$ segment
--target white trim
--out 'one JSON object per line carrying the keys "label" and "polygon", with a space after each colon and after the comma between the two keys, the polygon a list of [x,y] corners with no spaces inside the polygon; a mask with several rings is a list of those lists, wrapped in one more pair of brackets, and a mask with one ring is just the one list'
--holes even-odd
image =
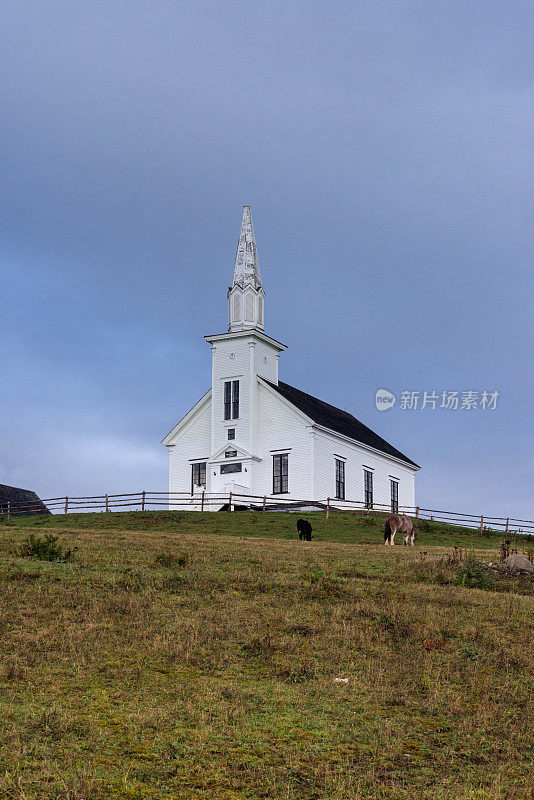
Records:
{"label": "white trim", "polygon": [[280,351],[284,351],[288,346],[276,340],[262,332],[253,328],[247,330],[237,331],[221,334],[215,334],[204,336],[205,340],[209,343],[253,336],[261,341],[271,345]]}
{"label": "white trim", "polygon": [[418,471],[420,467],[406,461],[365,444],[356,439],[352,438],[313,422],[313,426],[318,430],[322,431],[342,440],[349,442],[355,446],[360,447],[383,458],[386,458],[405,467],[414,471]]}
{"label": "white trim", "polygon": [[313,420],[297,408],[294,404],[289,401],[275,389],[269,385],[269,383],[258,375],[256,376],[261,386],[268,390],[272,396],[279,400],[284,405],[288,408],[298,417],[308,425],[312,426],[314,425]]}

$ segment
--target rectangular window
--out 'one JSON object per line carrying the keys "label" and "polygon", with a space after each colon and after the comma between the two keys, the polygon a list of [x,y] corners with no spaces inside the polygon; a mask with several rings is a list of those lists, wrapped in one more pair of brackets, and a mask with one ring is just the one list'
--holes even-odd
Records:
{"label": "rectangular window", "polygon": [[220,474],[224,474],[242,472],[242,463],[235,463],[233,464],[227,464],[221,465],[220,470]]}
{"label": "rectangular window", "polygon": [[373,507],[373,473],[368,470],[364,470],[364,497],[365,505],[368,509]]}
{"label": "rectangular window", "polygon": [[231,419],[231,388],[232,386],[231,381],[226,381],[224,384],[224,420]]}
{"label": "rectangular window", "polygon": [[206,484],[206,462],[198,463],[192,464],[191,491],[192,494],[195,487],[201,487],[205,488]]}
{"label": "rectangular window", "polygon": [[339,459],[335,459],[335,495],[337,499],[345,499],[345,462]]}
{"label": "rectangular window", "polygon": [[390,480],[391,494],[391,511],[394,513],[398,513],[398,481],[394,480]]}
{"label": "rectangular window", "polygon": [[237,419],[239,416],[239,380],[233,380],[232,383],[232,419]]}
{"label": "rectangular window", "polygon": [[288,453],[284,454],[278,454],[273,456],[273,494],[286,493],[288,492]]}
{"label": "rectangular window", "polygon": [[228,440],[234,440],[235,438],[235,428],[230,428],[229,430],[228,428],[227,436]]}

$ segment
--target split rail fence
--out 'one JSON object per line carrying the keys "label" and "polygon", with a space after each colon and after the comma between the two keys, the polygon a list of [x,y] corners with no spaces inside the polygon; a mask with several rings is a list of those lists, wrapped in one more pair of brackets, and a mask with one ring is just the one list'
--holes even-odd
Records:
{"label": "split rail fence", "polygon": [[[61,497],[17,503],[6,502],[0,506],[0,518],[8,520],[12,517],[44,513],[44,507],[53,514],[124,511],[186,510],[205,511],[251,509],[259,511],[315,511],[325,513],[327,517],[338,512],[351,512],[366,514],[391,514],[391,505],[374,503],[371,509],[362,501],[327,498],[323,500],[300,500],[269,496],[254,496],[249,494],[196,492],[192,495],[190,491],[170,492],[141,491],[136,493],[110,494],[85,497]],[[419,519],[425,519],[473,529],[499,531],[504,533],[521,532],[534,535],[534,521],[507,517],[499,517],[438,510],[421,507],[399,506],[398,511]]]}

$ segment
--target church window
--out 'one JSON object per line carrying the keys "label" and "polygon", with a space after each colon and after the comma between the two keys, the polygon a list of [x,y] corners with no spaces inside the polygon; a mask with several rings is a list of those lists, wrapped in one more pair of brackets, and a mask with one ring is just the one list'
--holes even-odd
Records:
{"label": "church window", "polygon": [[232,382],[228,381],[224,383],[224,420],[231,419],[231,383]]}
{"label": "church window", "polygon": [[345,499],[345,462],[340,459],[335,459],[335,495],[337,499]]}
{"label": "church window", "polygon": [[263,299],[260,295],[260,297],[258,297],[258,323],[263,326]]}
{"label": "church window", "polygon": [[235,380],[233,381],[225,381],[224,386],[224,419],[226,420],[239,418],[239,380]]}
{"label": "church window", "polygon": [[235,428],[229,428],[227,434],[228,441],[229,440],[234,440],[235,438]]}
{"label": "church window", "polygon": [[286,493],[288,492],[288,453],[280,454],[273,455],[273,494]]}
{"label": "church window", "polygon": [[390,480],[391,498],[391,509],[392,513],[398,513],[398,480]]}
{"label": "church window", "polygon": [[192,464],[192,472],[191,489],[191,493],[193,493],[195,487],[201,486],[205,488],[206,484],[206,461],[201,463],[196,463]]}
{"label": "church window", "polygon": [[234,463],[232,464],[227,464],[221,465],[220,470],[220,474],[224,474],[242,472],[242,463]]}
{"label": "church window", "polygon": [[239,416],[239,381],[235,379],[232,383],[232,419],[237,419]]}
{"label": "church window", "polygon": [[373,507],[373,473],[369,470],[364,469],[364,495],[365,505],[368,509]]}

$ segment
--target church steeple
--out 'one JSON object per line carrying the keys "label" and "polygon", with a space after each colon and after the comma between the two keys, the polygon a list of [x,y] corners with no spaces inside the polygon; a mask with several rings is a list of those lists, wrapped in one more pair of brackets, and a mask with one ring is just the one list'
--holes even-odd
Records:
{"label": "church steeple", "polygon": [[264,304],[265,294],[262,287],[261,278],[251,214],[250,206],[244,206],[242,221],[236,256],[232,286],[228,289],[229,313],[229,332],[253,329],[264,330]]}

